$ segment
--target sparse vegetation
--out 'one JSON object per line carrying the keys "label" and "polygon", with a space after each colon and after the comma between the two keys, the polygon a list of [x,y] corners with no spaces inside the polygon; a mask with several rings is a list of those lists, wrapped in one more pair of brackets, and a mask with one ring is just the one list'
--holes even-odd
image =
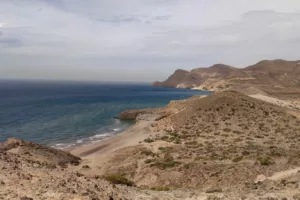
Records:
{"label": "sparse vegetation", "polygon": [[146,143],[150,143],[154,142],[154,140],[150,138],[148,138],[143,141]]}
{"label": "sparse vegetation", "polygon": [[[126,171],[126,174],[133,174],[135,178],[145,176],[145,172],[154,176],[158,185],[167,185],[170,187],[183,187],[200,188],[207,183],[213,184],[224,187],[224,192],[227,184],[236,186],[243,185],[246,179],[257,176],[258,172],[267,176],[268,175],[286,168],[286,166],[299,166],[296,155],[300,154],[300,149],[296,143],[300,140],[299,129],[299,122],[298,118],[290,118],[286,113],[272,105],[262,103],[243,95],[229,92],[229,94],[220,94],[222,101],[219,101],[219,94],[216,94],[217,97],[210,96],[208,100],[196,101],[193,109],[186,109],[171,116],[166,122],[163,120],[158,123],[165,135],[149,136],[155,143],[151,145],[145,145],[149,149],[144,149],[140,150],[141,154],[137,153],[136,159],[128,158],[125,162],[123,156],[118,163],[127,163],[126,167],[115,167],[118,169]],[[172,131],[167,131],[163,128],[165,122],[168,127],[172,127]],[[168,175],[174,172],[174,178]],[[255,110],[249,107],[254,104]],[[239,100],[241,95],[245,101]],[[153,190],[164,190],[157,188],[153,188]],[[216,114],[216,107],[220,110]],[[253,163],[257,164],[253,168]],[[167,181],[164,176],[168,176]],[[232,182],[233,178],[237,181]],[[237,180],[234,176],[238,176]]]}
{"label": "sparse vegetation", "polygon": [[174,148],[172,147],[159,147],[158,149],[163,152],[169,152]]}
{"label": "sparse vegetation", "polygon": [[171,189],[169,187],[161,186],[155,186],[157,187],[152,187],[151,190],[158,191],[168,191]]}
{"label": "sparse vegetation", "polygon": [[223,131],[226,132],[231,132],[231,129],[229,128],[224,128]]}
{"label": "sparse vegetation", "polygon": [[266,166],[270,165],[275,164],[275,161],[270,157],[266,156],[262,156],[257,159],[261,165]]}
{"label": "sparse vegetation", "polygon": [[130,186],[134,186],[134,182],[133,182],[129,180],[125,177],[121,175],[115,174],[111,174],[113,175],[109,175],[104,177],[105,179],[106,180],[113,184],[118,184]]}
{"label": "sparse vegetation", "polygon": [[180,164],[179,162],[172,160],[174,161],[158,161],[150,165],[152,167],[156,167],[162,170],[164,170],[168,168],[172,168],[175,167],[175,166]]}
{"label": "sparse vegetation", "polygon": [[154,154],[153,152],[149,150],[145,150],[140,153],[147,156],[155,156],[155,152]]}
{"label": "sparse vegetation", "polygon": [[155,161],[155,159],[146,159],[144,162],[147,164],[151,163]]}
{"label": "sparse vegetation", "polygon": [[236,162],[241,162],[239,161],[243,160],[243,156],[238,156],[236,157],[231,161]]}

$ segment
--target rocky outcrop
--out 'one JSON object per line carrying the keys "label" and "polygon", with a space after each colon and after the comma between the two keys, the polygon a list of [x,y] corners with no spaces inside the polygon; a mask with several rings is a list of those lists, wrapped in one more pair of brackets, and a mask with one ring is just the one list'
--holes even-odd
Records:
{"label": "rocky outcrop", "polygon": [[119,116],[114,117],[114,118],[122,120],[133,120],[140,121],[138,120],[153,121],[158,121],[171,115],[183,110],[188,107],[195,103],[195,101],[196,101],[205,97],[206,96],[193,96],[188,99],[180,100],[172,100],[166,107],[160,108],[146,109],[130,110],[126,110],[120,113]]}
{"label": "rocky outcrop", "polygon": [[165,87],[184,88],[190,88],[196,83],[194,82],[198,79],[197,78],[192,76],[194,75],[190,72],[185,70],[179,69],[178,68],[166,81],[160,82],[155,82],[154,81],[153,86],[160,87]]}
{"label": "rocky outcrop", "polygon": [[157,121],[171,114],[167,111],[163,109],[143,109],[141,110],[128,110],[121,112],[119,116],[113,118],[124,120],[133,120],[140,121],[138,120],[151,121]]}
{"label": "rocky outcrop", "polygon": [[81,159],[67,152],[58,150],[53,148],[44,146],[31,142],[21,140],[13,138],[9,138],[6,142],[0,144],[0,151],[5,152],[9,152],[23,156],[24,155],[29,155],[34,161],[39,162],[42,160],[44,164],[51,166],[57,165],[65,165],[69,164],[73,165],[77,165],[79,164]]}

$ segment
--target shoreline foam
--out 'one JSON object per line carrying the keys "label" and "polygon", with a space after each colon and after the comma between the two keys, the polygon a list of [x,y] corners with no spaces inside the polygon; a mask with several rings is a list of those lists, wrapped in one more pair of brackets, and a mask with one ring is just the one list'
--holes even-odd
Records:
{"label": "shoreline foam", "polygon": [[76,147],[69,150],[71,154],[78,156],[82,158],[88,158],[92,163],[100,159],[94,159],[97,158],[105,156],[117,150],[122,148],[139,144],[139,142],[147,138],[151,135],[156,134],[153,130],[151,125],[154,121],[139,121],[127,129],[115,135],[99,141],[92,143]]}

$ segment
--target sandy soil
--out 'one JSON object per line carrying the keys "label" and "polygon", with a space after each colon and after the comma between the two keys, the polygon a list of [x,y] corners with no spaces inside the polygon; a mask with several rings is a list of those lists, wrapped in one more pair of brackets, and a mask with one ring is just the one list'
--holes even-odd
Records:
{"label": "sandy soil", "polygon": [[105,160],[105,156],[119,149],[130,146],[137,145],[141,141],[147,138],[154,133],[152,129],[151,124],[156,123],[152,121],[139,121],[135,125],[123,132],[113,137],[108,138],[108,139],[93,143],[82,146],[72,150],[70,153],[89,161],[90,166],[98,166],[101,162]]}
{"label": "sandy soil", "polygon": [[300,110],[300,102],[293,101],[283,100],[276,98],[261,94],[257,94],[253,95],[248,95],[251,97],[265,101],[276,105],[284,107],[293,109],[297,109]]}

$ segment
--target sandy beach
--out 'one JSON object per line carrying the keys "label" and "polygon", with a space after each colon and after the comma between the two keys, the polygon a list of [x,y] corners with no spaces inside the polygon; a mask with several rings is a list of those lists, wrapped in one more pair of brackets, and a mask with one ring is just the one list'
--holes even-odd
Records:
{"label": "sandy beach", "polygon": [[137,123],[128,129],[121,133],[120,133],[115,136],[93,143],[81,146],[70,151],[70,153],[88,161],[89,165],[93,167],[98,166],[104,159],[104,157],[117,150],[126,147],[136,145],[140,142],[147,138],[151,135],[156,134],[151,126],[155,122],[151,121],[138,121]]}

